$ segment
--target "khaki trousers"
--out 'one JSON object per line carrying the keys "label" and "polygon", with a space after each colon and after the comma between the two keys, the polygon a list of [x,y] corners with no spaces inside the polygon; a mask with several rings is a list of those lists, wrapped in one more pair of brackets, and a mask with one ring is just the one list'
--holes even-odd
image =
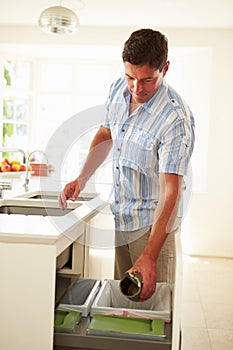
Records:
{"label": "khaki trousers", "polygon": [[[138,258],[146,245],[150,234],[150,228],[144,229],[132,232],[116,231],[115,236],[116,243],[115,254],[115,265],[114,278],[119,281],[123,276],[126,271],[131,268]],[[169,234],[160,252],[156,265],[157,282],[166,282],[172,285],[174,284],[175,266],[175,235],[179,228],[178,229]]]}

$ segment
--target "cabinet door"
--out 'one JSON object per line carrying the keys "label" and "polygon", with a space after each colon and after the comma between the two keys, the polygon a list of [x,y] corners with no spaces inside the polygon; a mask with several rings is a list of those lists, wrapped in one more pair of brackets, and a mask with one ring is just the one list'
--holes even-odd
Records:
{"label": "cabinet door", "polygon": [[85,252],[85,257],[84,276],[88,278],[94,278],[101,279],[108,278],[112,279],[114,274],[114,241],[115,237],[114,220],[113,216],[109,208],[104,208],[104,210],[96,215],[86,223]]}

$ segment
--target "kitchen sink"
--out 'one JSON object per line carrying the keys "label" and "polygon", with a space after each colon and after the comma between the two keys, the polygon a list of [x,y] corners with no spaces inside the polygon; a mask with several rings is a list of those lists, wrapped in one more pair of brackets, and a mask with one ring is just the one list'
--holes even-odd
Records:
{"label": "kitchen sink", "polygon": [[80,194],[78,198],[74,201],[70,200],[67,201],[67,207],[65,210],[61,210],[58,203],[59,192],[55,191],[39,191],[35,191],[24,193],[11,199],[3,199],[0,203],[0,214],[12,214],[29,215],[52,216],[63,216],[71,212],[75,209],[81,206],[86,202],[91,200],[98,195],[95,193],[86,193]]}
{"label": "kitchen sink", "polygon": [[[54,200],[58,201],[59,194],[60,194],[59,192],[51,191],[35,191],[33,192],[24,194],[20,196],[18,196],[16,197],[31,199]],[[94,193],[84,193],[79,195],[75,202],[89,201],[90,200],[94,198],[98,194]]]}
{"label": "kitchen sink", "polygon": [[84,203],[80,201],[76,202],[68,203],[67,209],[63,210],[59,207],[57,200],[53,200],[47,199],[49,200],[38,199],[34,199],[28,200],[28,198],[22,198],[17,197],[10,199],[2,200],[0,204],[0,214],[14,214],[29,215],[52,216],[63,216],[71,212],[75,209],[79,207]]}
{"label": "kitchen sink", "polygon": [[[8,205],[4,205],[0,207],[0,214],[12,214],[31,215],[52,216],[63,216],[74,210],[75,208],[68,208],[64,210],[59,209],[61,208],[43,207],[39,207],[33,206],[29,207],[29,206]],[[79,206],[82,204],[76,205],[76,209]]]}
{"label": "kitchen sink", "polygon": [[[45,199],[58,200],[58,195],[56,196],[57,195],[41,194],[37,194],[30,197],[26,197],[29,199]],[[95,197],[88,197],[80,196],[75,200],[78,201],[88,201],[94,198]]]}

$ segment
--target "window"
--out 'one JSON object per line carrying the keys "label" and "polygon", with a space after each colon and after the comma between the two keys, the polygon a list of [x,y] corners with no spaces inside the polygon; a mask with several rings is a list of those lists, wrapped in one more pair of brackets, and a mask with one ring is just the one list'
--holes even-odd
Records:
{"label": "window", "polygon": [[3,62],[2,95],[2,131],[1,136],[2,142],[2,146],[7,147],[14,147],[23,148],[27,147],[28,135],[28,125],[31,93],[30,92],[30,62],[19,62],[12,60],[6,60]]}
{"label": "window", "polygon": [[[2,77],[0,81],[0,126],[1,134],[0,141],[2,147],[15,147],[24,149],[27,154],[36,149],[45,149],[50,139],[59,127],[67,120],[75,114],[91,107],[105,103],[110,84],[118,75],[119,69],[122,65],[118,47],[96,47],[92,46],[64,48],[54,46],[50,48],[38,45],[34,46],[27,45],[9,46],[0,45],[1,58],[0,63],[0,70]],[[78,141],[79,135],[77,135],[78,146],[83,153],[89,147],[90,137],[84,137]]]}

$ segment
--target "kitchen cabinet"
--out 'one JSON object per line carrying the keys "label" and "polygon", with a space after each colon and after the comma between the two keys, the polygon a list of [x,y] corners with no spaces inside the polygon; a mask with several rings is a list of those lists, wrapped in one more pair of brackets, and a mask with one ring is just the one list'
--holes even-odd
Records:
{"label": "kitchen cabinet", "polygon": [[[106,335],[104,336],[88,335],[86,331],[92,316],[82,318],[74,332],[68,333],[55,332],[54,339],[54,350],[89,350],[93,349],[100,350],[116,350],[118,349],[127,350],[132,347],[135,350],[141,350],[142,348],[146,350],[181,350],[181,326],[180,321],[182,290],[182,254],[180,237],[180,233],[177,233],[175,237],[176,260],[175,265],[175,283],[172,289],[172,318],[171,323],[166,324],[165,329],[166,339],[162,340],[143,340],[131,338],[122,338]],[[90,242],[98,243],[98,239],[94,240],[93,234],[90,229],[92,226],[96,227],[103,222],[103,216],[106,214],[98,213],[88,224],[89,238]],[[111,218],[109,218],[108,225],[108,229],[111,230]]]}
{"label": "kitchen cabinet", "polygon": [[[51,350],[53,347],[53,329],[55,302],[55,286],[57,257],[63,252],[84,233],[85,229],[85,220],[94,215],[97,208],[100,210],[104,203],[97,197],[92,200],[90,206],[85,203],[64,216],[55,217],[34,215],[0,214],[0,274],[1,278],[0,301],[0,329],[1,349],[6,350],[10,350],[14,349],[21,350]],[[74,245],[74,254],[79,252],[80,248],[75,242]],[[80,272],[72,268],[70,272],[75,273]],[[0,204],[6,203],[6,200],[2,199]],[[24,204],[28,203],[29,199],[24,199]]]}
{"label": "kitchen cabinet", "polygon": [[[0,274],[1,278],[0,301],[0,329],[1,349],[6,350],[42,350],[104,349],[113,350],[120,348],[123,350],[132,346],[135,350],[144,348],[148,350],[152,349],[161,350],[178,350],[180,346],[180,310],[182,271],[182,260],[179,234],[176,238],[177,259],[176,264],[176,281],[173,291],[172,323],[166,325],[167,340],[140,340],[86,335],[86,329],[91,317],[83,317],[74,333],[67,334],[54,332],[54,313],[55,305],[57,265],[65,251],[71,247],[72,261],[71,266],[62,269],[64,274],[83,274],[84,267],[83,262],[84,247],[78,242],[85,233],[86,222],[92,218],[106,206],[97,195],[95,198],[83,204],[66,215],[54,218],[35,215],[29,216],[13,214],[9,215],[0,214]],[[4,203],[5,200],[1,200],[0,205]],[[24,205],[28,200],[24,198]]]}

